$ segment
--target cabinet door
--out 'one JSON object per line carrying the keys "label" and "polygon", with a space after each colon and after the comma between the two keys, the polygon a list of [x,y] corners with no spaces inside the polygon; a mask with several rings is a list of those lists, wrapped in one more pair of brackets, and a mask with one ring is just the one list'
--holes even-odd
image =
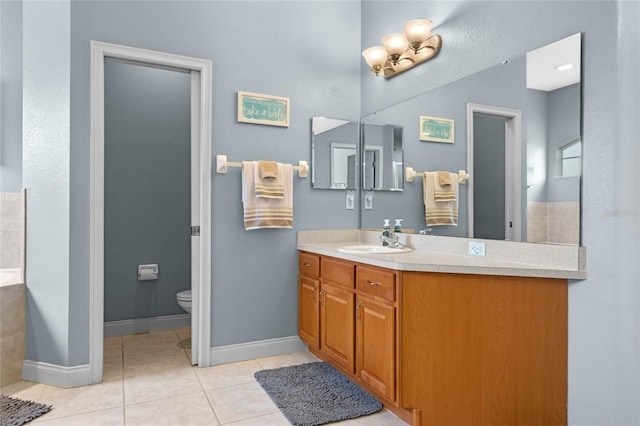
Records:
{"label": "cabinet door", "polygon": [[354,293],[326,283],[322,283],[321,312],[321,332],[322,336],[321,340],[322,352],[336,363],[347,371],[353,373],[354,369]]}
{"label": "cabinet door", "polygon": [[304,276],[300,276],[299,281],[298,325],[300,338],[314,349],[320,349],[319,318],[319,310],[318,295],[320,290],[319,280],[309,278]]}
{"label": "cabinet door", "polygon": [[355,309],[356,317],[356,344],[357,374],[361,380],[390,400],[395,402],[396,392],[396,361],[395,357],[396,349],[396,311],[394,306],[359,296]]}

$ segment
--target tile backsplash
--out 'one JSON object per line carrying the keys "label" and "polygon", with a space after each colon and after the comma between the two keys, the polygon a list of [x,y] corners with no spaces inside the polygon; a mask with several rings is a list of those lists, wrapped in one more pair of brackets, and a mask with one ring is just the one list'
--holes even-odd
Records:
{"label": "tile backsplash", "polygon": [[0,251],[0,269],[23,268],[25,257],[25,191],[18,193],[0,193],[0,244],[2,248]]}

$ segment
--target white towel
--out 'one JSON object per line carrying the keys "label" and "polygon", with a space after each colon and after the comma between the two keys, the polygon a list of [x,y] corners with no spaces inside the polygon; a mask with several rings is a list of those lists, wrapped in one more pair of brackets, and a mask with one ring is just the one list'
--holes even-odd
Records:
{"label": "white towel", "polygon": [[425,217],[427,226],[451,225],[457,226],[458,220],[458,178],[457,174],[451,174],[451,186],[455,193],[455,199],[447,201],[436,201],[435,196],[435,191],[436,185],[439,185],[437,172],[425,172],[423,180],[423,196],[425,207]]}
{"label": "white towel", "polygon": [[262,173],[260,167],[260,161],[253,161],[254,177],[254,181],[255,193],[257,197],[280,199],[284,199],[283,169],[283,164],[279,163],[274,163],[277,171],[277,177],[262,177]]}
{"label": "white towel", "polygon": [[256,195],[254,178],[256,169],[253,165],[258,163],[243,161],[242,174],[242,198],[244,210],[244,224],[246,230],[250,230],[266,228],[292,228],[293,224],[293,167],[289,164],[282,164],[282,180],[284,188],[284,194],[282,199],[258,197]]}

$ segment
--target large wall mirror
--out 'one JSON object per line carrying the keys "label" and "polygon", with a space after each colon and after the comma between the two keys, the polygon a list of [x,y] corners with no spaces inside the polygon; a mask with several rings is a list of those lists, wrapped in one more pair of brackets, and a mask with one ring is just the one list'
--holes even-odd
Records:
{"label": "large wall mirror", "polygon": [[361,135],[362,161],[363,168],[362,189],[367,191],[376,190],[402,191],[404,186],[402,127],[397,125],[363,122]]}
{"label": "large wall mirror", "polygon": [[[383,218],[403,218],[405,228],[437,235],[574,245],[580,245],[580,227],[581,135],[581,33],[569,37],[465,78],[363,117],[362,123],[377,124],[394,123],[403,129],[404,166],[411,166],[416,172],[469,170],[469,182],[458,187],[458,225],[427,228],[421,178],[405,184],[402,193],[378,193],[372,209],[361,210],[361,228],[379,228]],[[422,142],[419,132],[420,115],[454,120],[454,143]]]}

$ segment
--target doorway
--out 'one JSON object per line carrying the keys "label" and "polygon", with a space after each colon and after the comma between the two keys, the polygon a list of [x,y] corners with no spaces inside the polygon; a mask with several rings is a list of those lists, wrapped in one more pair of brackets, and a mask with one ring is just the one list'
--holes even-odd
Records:
{"label": "doorway", "polygon": [[517,110],[469,103],[467,107],[468,159],[468,169],[470,176],[468,194],[468,238],[478,238],[517,241],[522,241],[522,227],[524,222],[522,218],[521,159],[521,112]]}
{"label": "doorway", "polygon": [[210,227],[211,219],[211,150],[210,146],[211,128],[211,61],[93,41],[91,45],[91,199],[90,222],[90,300],[89,363],[92,383],[102,382],[104,321],[105,223],[105,59],[112,59],[135,64],[178,71],[190,74],[190,111],[191,223],[191,278],[192,300],[191,334],[192,344],[192,363],[202,367],[210,365],[211,295]]}

